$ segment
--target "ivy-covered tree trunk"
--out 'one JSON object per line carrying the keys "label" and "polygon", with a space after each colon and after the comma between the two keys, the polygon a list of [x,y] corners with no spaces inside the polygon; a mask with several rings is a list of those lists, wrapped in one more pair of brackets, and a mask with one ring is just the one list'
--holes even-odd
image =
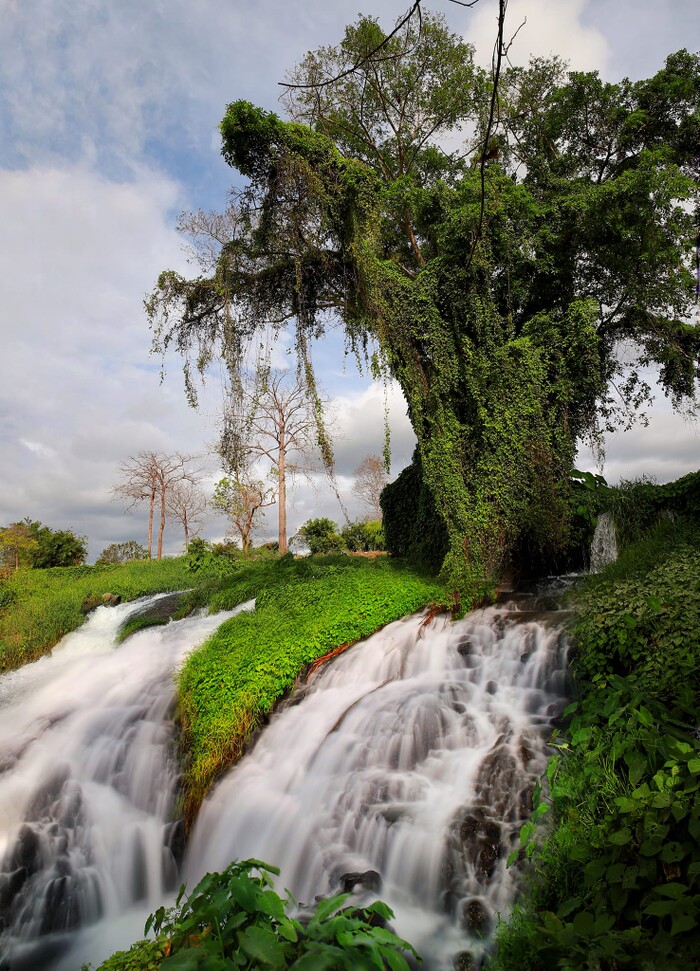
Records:
{"label": "ivy-covered tree trunk", "polygon": [[[689,322],[693,290],[689,256],[699,229],[700,57],[680,51],[649,81],[604,84],[596,74],[567,74],[558,59],[505,72],[495,93],[491,76],[473,66],[471,47],[447,30],[441,18],[426,13],[420,30],[408,20],[403,30],[386,38],[371,17],[347,28],[342,44],[308,55],[297,70],[288,100],[291,123],[242,101],[229,106],[221,126],[224,158],[249,181],[229,215],[235,230],[212,275],[188,281],[171,272],[162,274],[148,308],[161,349],[171,343],[206,364],[217,347],[233,367],[240,366],[245,341],[269,327],[295,323],[299,368],[311,376],[309,348],[332,317],[343,322],[350,348],[370,358],[375,343],[381,364],[401,385],[418,442],[422,478],[448,541],[442,574],[460,595],[465,608],[490,596],[503,569],[524,549],[541,556],[564,545],[567,533],[568,477],[579,438],[630,414],[650,395],[641,369],[658,362],[661,384],[676,403],[693,398],[699,373],[700,331]],[[474,125],[479,136],[465,151],[451,154],[439,147],[439,136]],[[500,100],[495,129],[485,119],[495,96]],[[619,407],[608,389],[613,378]]]}

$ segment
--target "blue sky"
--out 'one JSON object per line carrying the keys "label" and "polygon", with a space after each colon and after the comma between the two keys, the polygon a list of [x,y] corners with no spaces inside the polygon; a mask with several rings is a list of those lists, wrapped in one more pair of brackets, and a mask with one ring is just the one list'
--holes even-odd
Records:
{"label": "blue sky", "polygon": [[[233,176],[220,157],[217,127],[227,103],[241,97],[277,110],[278,83],[307,50],[337,41],[362,6],[357,1],[207,0],[0,0],[0,322],[3,352],[0,358],[0,525],[26,516],[88,535],[92,559],[110,542],[145,536],[141,514],[125,514],[108,499],[118,465],[141,448],[201,452],[214,437],[220,394],[214,383],[204,394],[201,413],[191,412],[185,402],[177,360],[169,360],[166,383],[159,384],[159,362],[149,356],[150,337],[141,302],[162,268],[187,269],[174,221],[183,209],[222,207]],[[513,29],[527,17],[510,54],[515,61],[556,52],[569,59],[575,68],[597,69],[609,79],[653,74],[672,50],[700,48],[700,5],[694,0],[510,0],[509,15]],[[351,474],[364,455],[382,448],[383,394],[338,357],[339,342],[330,342],[317,353],[320,375],[336,402],[337,422],[343,436],[336,447],[341,488],[352,513]],[[659,402],[649,427],[614,437],[608,444],[605,473],[610,480],[645,473],[668,479],[698,467],[698,431]],[[496,0],[483,0],[471,11],[437,0],[451,27],[475,43],[482,64],[491,56]],[[289,515],[293,529],[312,514],[341,515],[328,489],[315,493],[300,483]],[[396,469],[411,458],[411,435],[400,394],[391,392]],[[378,0],[364,7],[388,25],[405,9],[402,1]],[[224,534],[221,520],[211,520],[203,533],[212,537]],[[167,539],[168,551],[177,552],[182,539],[173,527]]]}

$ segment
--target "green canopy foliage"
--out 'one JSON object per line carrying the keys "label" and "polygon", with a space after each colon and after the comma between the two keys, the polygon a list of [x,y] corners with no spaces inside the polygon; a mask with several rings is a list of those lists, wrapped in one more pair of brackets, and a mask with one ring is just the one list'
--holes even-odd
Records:
{"label": "green canopy foliage", "polygon": [[[608,84],[595,73],[567,72],[557,58],[504,72],[499,88],[497,122],[486,154],[483,149],[492,79],[473,64],[471,47],[449,32],[440,16],[424,14],[422,31],[411,21],[381,51],[364,59],[384,35],[371,17],[347,28],[342,44],[307,55],[292,79],[312,86],[289,89],[289,122],[240,100],[229,106],[221,126],[224,159],[250,181],[237,200],[231,240],[223,246],[213,273],[190,281],[171,271],[163,273],[147,306],[160,348],[175,345],[203,367],[216,351],[234,369],[240,366],[246,342],[267,328],[295,321],[299,360],[310,370],[310,343],[340,317],[353,350],[371,354],[402,386],[418,442],[423,477],[448,536],[443,576],[463,594],[464,607],[487,596],[516,547],[544,555],[562,546],[568,532],[568,477],[579,438],[631,416],[650,394],[642,369],[657,363],[662,386],[676,404],[693,396],[698,372],[700,332],[688,322],[694,293],[690,259],[699,219],[700,58],[681,50],[650,80]],[[472,145],[450,154],[438,144],[460,129],[476,131]]]}

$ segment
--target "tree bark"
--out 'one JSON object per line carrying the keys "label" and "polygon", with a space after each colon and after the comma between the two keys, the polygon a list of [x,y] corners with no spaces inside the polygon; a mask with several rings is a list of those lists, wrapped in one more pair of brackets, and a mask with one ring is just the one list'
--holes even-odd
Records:
{"label": "tree bark", "polygon": [[152,559],[153,526],[155,495],[155,489],[151,489],[149,507],[148,538],[148,556],[149,560]]}
{"label": "tree bark", "polygon": [[278,509],[279,534],[278,541],[279,554],[283,555],[288,552],[287,537],[286,512],[286,443],[283,434],[280,438],[278,470],[279,476]]}

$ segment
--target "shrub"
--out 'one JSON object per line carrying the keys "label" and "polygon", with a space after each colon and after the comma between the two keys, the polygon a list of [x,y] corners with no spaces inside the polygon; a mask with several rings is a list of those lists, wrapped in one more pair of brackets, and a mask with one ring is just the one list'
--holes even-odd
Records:
{"label": "shrub", "polygon": [[145,931],[155,930],[156,942],[138,942],[129,952],[119,952],[102,964],[99,971],[131,971],[136,968],[191,969],[284,969],[368,971],[375,968],[389,968],[393,971],[410,971],[404,952],[417,956],[413,947],[383,926],[394,914],[382,901],[360,909],[345,905],[350,894],[343,894],[320,900],[312,913],[302,920],[289,916],[287,912],[297,908],[293,900],[278,897],[269,874],[278,874],[279,870],[257,860],[242,861],[234,861],[221,873],[208,873],[183,902],[185,887],[181,888],[175,907],[169,910],[161,908],[147,920]]}
{"label": "shrub", "polygon": [[342,530],[341,535],[347,549],[353,552],[365,552],[380,551],[385,549],[385,538],[381,521],[373,520],[369,521],[359,521],[346,525]]}
{"label": "shrub", "polygon": [[328,518],[322,517],[308,520],[299,530],[298,534],[306,543],[312,554],[323,554],[341,552],[345,549],[345,541],[338,531],[336,524]]}
{"label": "shrub", "polygon": [[420,457],[416,449],[411,465],[402,471],[395,481],[384,488],[381,498],[386,551],[397,557],[405,557],[436,572],[440,569],[449,547],[447,531],[430,492],[424,482]]}

